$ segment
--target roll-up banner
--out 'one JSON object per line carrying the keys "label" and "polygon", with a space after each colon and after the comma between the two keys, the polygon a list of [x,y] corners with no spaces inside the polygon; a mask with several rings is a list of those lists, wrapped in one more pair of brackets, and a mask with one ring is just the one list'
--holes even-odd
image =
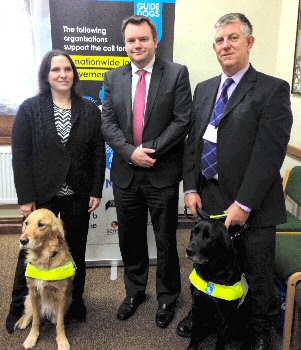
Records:
{"label": "roll-up banner", "polygon": [[[105,72],[124,65],[130,62],[126,54],[121,33],[121,24],[124,19],[134,14],[147,16],[156,24],[159,42],[156,55],[169,60],[173,60],[174,22],[175,14],[175,0],[140,1],[134,0],[49,0],[52,43],[53,49],[60,49],[66,51],[72,58],[77,68],[80,79],[80,86],[84,97],[92,101],[101,108],[104,95],[103,81]],[[116,266],[122,264],[118,241],[118,226],[110,176],[110,171],[113,154],[113,150],[106,144],[106,175],[101,205],[91,216],[90,220],[86,256],[86,265],[91,266]],[[156,263],[156,246],[152,226],[149,218],[148,227],[148,240],[150,263]]]}

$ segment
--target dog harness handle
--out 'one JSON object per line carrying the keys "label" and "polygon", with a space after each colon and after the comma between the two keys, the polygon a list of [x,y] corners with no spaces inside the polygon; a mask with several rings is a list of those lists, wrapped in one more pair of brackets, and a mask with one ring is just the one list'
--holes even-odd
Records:
{"label": "dog harness handle", "polygon": [[[204,220],[213,219],[217,219],[217,220],[221,219],[225,219],[226,218],[228,214],[224,213],[220,214],[210,215],[198,207],[195,209],[197,210],[198,218]],[[188,218],[190,219],[193,216],[190,214],[188,214],[188,210],[186,204],[184,207],[184,215]],[[191,219],[194,220],[195,220],[195,218]]]}
{"label": "dog harness handle", "polygon": [[189,277],[189,278],[194,287],[208,295],[210,295],[217,298],[222,299],[229,301],[240,299],[244,294],[243,286],[242,281],[240,281],[231,286],[227,286],[205,281],[198,274],[194,268],[192,272]]}
{"label": "dog harness handle", "polygon": [[224,213],[222,214],[214,215],[210,215],[209,218],[212,219],[222,219],[226,218],[228,214]]}
{"label": "dog harness handle", "polygon": [[53,281],[66,279],[70,277],[74,276],[76,268],[74,263],[73,261],[69,261],[69,262],[62,266],[61,266],[47,270],[39,269],[33,265],[29,262],[26,267],[25,276],[28,277],[45,281]]}

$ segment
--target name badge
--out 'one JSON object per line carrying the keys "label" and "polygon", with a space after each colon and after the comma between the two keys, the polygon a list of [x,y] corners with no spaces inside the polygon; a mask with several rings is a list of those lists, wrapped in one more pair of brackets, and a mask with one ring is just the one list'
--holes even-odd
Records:
{"label": "name badge", "polygon": [[218,127],[217,129],[214,125],[208,124],[208,126],[203,136],[203,139],[207,140],[214,143],[217,143],[217,133]]}

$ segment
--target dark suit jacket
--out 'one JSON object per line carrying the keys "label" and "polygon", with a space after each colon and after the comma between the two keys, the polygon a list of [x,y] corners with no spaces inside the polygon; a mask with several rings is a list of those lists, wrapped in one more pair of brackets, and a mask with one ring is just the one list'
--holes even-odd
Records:
{"label": "dark suit jacket", "polygon": [[[143,147],[155,149],[157,151],[151,156],[157,159],[155,165],[147,171],[149,179],[153,186],[160,188],[172,185],[180,182],[182,178],[184,139],[189,130],[191,109],[191,93],[188,70],[185,66],[156,58],[153,69],[149,88],[145,114],[145,119],[143,135]],[[120,187],[125,188],[130,184],[134,173],[134,167],[129,165],[130,157],[134,150],[132,126],[132,98],[131,94],[132,74],[131,64],[112,70],[105,74],[104,84],[105,90],[105,98],[102,113],[102,131],[106,141],[112,148],[114,152],[111,171],[111,180]]]}
{"label": "dark suit jacket", "polygon": [[101,121],[101,113],[97,106],[91,102],[80,97],[73,96],[71,110],[71,128],[69,137],[65,147],[59,138],[55,123],[52,96],[48,95],[36,96],[26,100],[21,105],[15,119],[12,132],[12,162],[16,189],[19,205],[35,201],[41,204],[53,198],[62,187],[65,181],[72,189],[76,195],[83,198],[96,197],[101,198],[105,172],[105,146],[100,127]]}
{"label": "dark suit jacket", "polygon": [[[217,146],[218,178],[224,199],[225,209],[236,200],[252,209],[249,221],[253,226],[270,226],[285,222],[286,218],[285,205],[280,170],[285,156],[292,123],[292,115],[290,107],[290,97],[289,84],[283,80],[260,73],[250,66],[231,96],[218,129]],[[186,145],[184,159],[184,191],[192,189],[198,190],[201,184],[200,169],[203,141],[202,137],[207,127],[215,101],[220,81],[220,75],[196,85],[193,107],[193,125]]]}

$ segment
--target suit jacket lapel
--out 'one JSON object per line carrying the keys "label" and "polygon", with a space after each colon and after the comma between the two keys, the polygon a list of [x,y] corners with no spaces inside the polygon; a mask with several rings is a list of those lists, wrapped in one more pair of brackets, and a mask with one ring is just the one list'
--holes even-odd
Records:
{"label": "suit jacket lapel", "polygon": [[242,78],[237,87],[236,87],[227,104],[226,107],[223,117],[224,118],[238,105],[248,91],[253,87],[256,80],[256,73],[255,69],[251,66]]}
{"label": "suit jacket lapel", "polygon": [[163,65],[160,59],[156,57],[153,68],[151,76],[151,79],[149,87],[147,101],[144,118],[144,126],[146,125],[149,118],[156,98],[160,84],[163,72]]}
{"label": "suit jacket lapel", "polygon": [[193,107],[194,113],[198,114],[202,116],[202,118],[197,118],[198,121],[199,119],[201,124],[200,124],[198,130],[199,136],[202,140],[202,137],[210,121],[210,118],[216,101],[216,97],[221,78],[220,76],[217,76],[202,89],[202,96],[201,103]]}
{"label": "suit jacket lapel", "polygon": [[218,90],[220,83],[220,76],[216,77],[215,76],[213,83],[207,88],[205,93],[205,97],[204,97],[206,102],[204,112],[206,114],[207,118],[207,125],[209,124],[211,115],[216,102],[216,98]]}
{"label": "suit jacket lapel", "polygon": [[128,124],[131,129],[132,123],[132,72],[131,65],[129,64],[125,66],[124,65],[124,69],[122,73],[123,75],[122,88],[124,103],[126,111],[127,119]]}

